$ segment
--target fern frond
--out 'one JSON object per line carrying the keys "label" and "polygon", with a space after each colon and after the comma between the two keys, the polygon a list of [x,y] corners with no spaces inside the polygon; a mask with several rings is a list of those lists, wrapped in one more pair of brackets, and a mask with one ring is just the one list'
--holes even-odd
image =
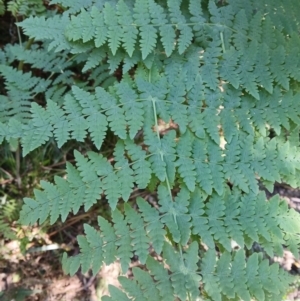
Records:
{"label": "fern frond", "polygon": [[36,45],[32,45],[30,49],[24,49],[24,47],[17,44],[4,48],[10,53],[10,58],[9,63],[13,62],[15,59],[31,65],[34,68],[40,69],[46,72],[51,72],[60,73],[66,70],[71,64],[71,63],[67,61],[67,56],[68,52],[65,51],[61,52],[59,56],[53,51],[49,52],[46,47],[41,47],[37,48]]}
{"label": "fern frond", "polygon": [[57,14],[52,17],[47,18],[43,17],[37,17],[31,16],[23,21],[16,24],[21,27],[22,27],[25,33],[26,34],[35,39],[40,41],[51,40],[47,50],[55,49],[56,52],[63,50],[70,49],[71,47],[64,34],[61,28],[65,28],[69,23],[69,17],[65,14],[61,16]]}
{"label": "fern frond", "polygon": [[238,51],[243,51],[247,48],[248,44],[248,40],[247,31],[249,30],[249,26],[248,21],[245,10],[241,9],[236,15],[234,21],[234,26],[235,32],[233,35],[234,44]]}
{"label": "fern frond", "polygon": [[148,1],[137,0],[135,3],[134,10],[134,15],[136,23],[139,27],[140,42],[140,46],[142,54],[142,58],[145,59],[151,52],[156,44],[157,34],[157,30],[151,23],[151,17],[150,15]]}
{"label": "fern frond", "polygon": [[154,250],[159,254],[162,252],[163,245],[166,232],[163,228],[163,224],[160,221],[160,217],[158,211],[150,206],[150,205],[141,198],[137,198],[137,203],[142,214],[144,220],[146,224],[146,229],[148,233],[150,239],[153,245]]}
{"label": "fern frond", "polygon": [[[138,29],[135,27],[130,25],[134,23],[133,17],[130,10],[124,1],[119,1],[117,5],[118,13],[117,11],[118,17],[118,21],[122,28],[122,30],[123,34],[121,35],[122,43],[123,46],[130,57],[132,57],[134,51],[138,33]],[[118,25],[117,27],[116,25],[116,30],[120,30]]]}
{"label": "fern frond", "polygon": [[110,285],[108,286],[109,288],[110,296],[104,296],[102,297],[103,301],[130,301],[130,300],[125,293],[120,290],[114,286]]}
{"label": "fern frond", "polygon": [[237,71],[240,73],[241,83],[244,87],[254,98],[259,99],[259,95],[256,83],[256,74],[252,72],[253,70],[254,63],[257,55],[258,44],[254,41],[252,42],[251,43],[247,45],[247,49],[243,50],[247,53],[241,57],[240,61],[240,65]]}
{"label": "fern frond", "polygon": [[146,160],[146,152],[139,146],[131,142],[128,138],[125,142],[125,147],[132,162],[133,162],[132,167],[135,173],[135,181],[137,185],[140,189],[142,189],[146,188],[149,183],[151,176],[152,171],[150,166],[150,162]]}
{"label": "fern frond", "polygon": [[237,63],[240,55],[238,51],[236,51],[232,48],[233,49],[227,50],[225,54],[223,54],[223,59],[220,63],[220,75],[224,80],[229,82],[234,88],[238,89],[238,88],[240,84],[240,78],[239,73],[236,67],[237,67]]}
{"label": "fern frond", "polygon": [[152,275],[153,275],[154,280],[156,280],[156,285],[160,292],[161,299],[168,301],[174,300],[173,299],[172,294],[173,296],[173,288],[171,282],[170,283],[168,272],[160,263],[149,256],[147,260],[147,267]]}
{"label": "fern frond", "polygon": [[167,15],[162,7],[154,2],[155,1],[151,0],[149,2],[149,9],[151,17],[151,21],[153,25],[159,27],[159,32],[164,49],[167,57],[169,57],[172,53],[174,49],[174,46],[176,37],[176,33],[173,27],[169,22]]}
{"label": "fern frond", "polygon": [[97,99],[101,99],[101,105],[102,109],[106,110],[107,120],[109,123],[110,128],[122,139],[126,139],[126,122],[124,114],[124,109],[120,106],[118,104],[117,100],[103,89],[99,87],[100,88],[96,88],[96,97]]}
{"label": "fern frond", "polygon": [[17,238],[15,233],[12,228],[11,224],[16,218],[16,214],[19,210],[20,209],[16,201],[14,200],[7,201],[5,196],[1,198],[2,203],[0,209],[1,209],[0,216],[0,228],[1,234],[4,239],[14,240]]}
{"label": "fern frond", "polygon": [[35,149],[49,139],[50,136],[52,136],[52,127],[50,123],[50,117],[44,109],[39,106],[34,102],[31,109],[32,117],[32,124],[36,130],[33,131],[29,128],[24,127],[25,136],[23,136],[22,140],[24,155],[28,154],[31,151]]}
{"label": "fern frond", "polygon": [[261,41],[265,41],[264,42],[270,49],[274,49],[276,44],[275,35],[275,33],[273,29],[275,27],[273,27],[274,25],[271,20],[270,17],[266,16],[262,23],[262,32]]}
{"label": "fern frond", "polygon": [[191,159],[192,149],[193,140],[193,136],[188,130],[181,138],[178,144],[177,145],[177,153],[179,157],[179,158],[176,162],[178,169],[179,174],[190,191],[194,191],[196,183],[196,175],[195,166],[193,160]]}
{"label": "fern frond", "polygon": [[127,206],[126,204],[125,209],[126,218],[130,226],[133,231],[131,232],[132,244],[135,251],[135,254],[139,257],[140,263],[145,264],[147,258],[148,252],[148,239],[145,235],[144,223],[142,219],[139,214],[128,205]]}
{"label": "fern frond", "polygon": [[[45,221],[48,217],[53,224],[59,217],[64,221],[72,210],[75,215],[82,205],[86,211],[98,201],[107,202],[112,210],[111,217],[98,219],[99,231],[85,224],[84,235],[78,237],[80,254],[69,258],[64,254],[64,271],[73,274],[81,267],[84,272],[91,268],[96,274],[101,266],[119,260],[125,275],[135,254],[144,268],[133,268],[133,279],[120,278],[122,289],[110,288],[111,294],[106,300],[192,300],[204,296],[213,300],[280,300],[290,280],[285,272],[262,258],[282,254],[283,245],[296,255],[299,245],[299,217],[277,197],[266,201],[266,195],[260,191],[262,184],[270,190],[275,182],[284,182],[297,188],[300,184],[299,132],[300,120],[298,84],[300,76],[298,51],[300,44],[295,11],[300,10],[296,0],[290,0],[290,7],[282,1],[207,1],[153,0],[85,1],[54,0],[65,12],[54,17],[30,17],[19,23],[27,35],[38,42],[23,53],[20,46],[10,46],[0,53],[1,73],[4,77],[7,93],[0,97],[0,140],[20,137],[24,155],[37,148],[50,139],[54,139],[60,147],[71,139],[81,142],[88,140],[99,153],[74,151],[75,165],[67,164],[65,177],[55,177],[53,184],[41,181],[41,190],[35,189],[33,198],[26,198],[19,220],[28,224]],[[19,60],[56,78],[47,81],[5,66]],[[137,188],[157,193],[157,203],[135,197]],[[46,104],[36,104],[31,98],[36,92],[46,96]],[[17,106],[24,107],[24,114],[9,102],[16,96],[18,100],[24,90],[24,96]],[[71,74],[77,67],[85,72],[83,82]],[[110,137],[114,137],[109,157],[103,152]],[[262,251],[252,254],[253,243],[259,244]],[[232,250],[232,240],[238,244],[239,251]],[[42,62],[49,44],[49,58]],[[157,261],[150,250],[154,250],[162,262]],[[14,109],[21,115],[14,118]]]}
{"label": "fern frond", "polygon": [[187,111],[189,123],[189,128],[194,132],[197,137],[201,139],[205,137],[203,114],[202,114],[199,106],[199,102],[202,103],[204,96],[204,88],[201,76],[198,74],[194,82],[193,88],[189,91],[188,95],[189,101],[187,108]]}
{"label": "fern frond", "polygon": [[162,185],[158,186],[159,204],[161,205],[160,212],[164,214],[162,218],[162,222],[167,226],[172,235],[173,240],[184,245],[186,244],[190,236],[190,226],[189,221],[190,217],[184,213],[188,213],[188,204],[189,192],[186,188],[182,188],[173,202],[170,203],[170,199],[171,197],[168,190],[166,186]]}
{"label": "fern frond", "polygon": [[[87,9],[92,6],[93,2],[92,0],[86,0],[88,1],[80,0],[73,1],[71,0],[51,0],[50,3],[52,5],[56,4],[60,4],[63,8],[68,8],[68,10],[66,12],[73,14],[79,12],[82,8]],[[99,9],[101,8],[100,6]]]}
{"label": "fern frond", "polygon": [[218,62],[218,58],[220,55],[221,49],[217,47],[219,43],[212,42],[211,46],[213,50],[214,51],[210,51],[204,52],[203,59],[203,65],[200,69],[201,75],[204,82],[207,86],[209,89],[213,90],[217,89],[218,85],[218,70],[217,66]]}
{"label": "fern frond", "polygon": [[178,30],[180,31],[177,43],[178,43],[178,50],[179,54],[182,54],[187,48],[191,43],[193,37],[193,33],[191,28],[187,25],[184,23],[187,23],[184,16],[181,12],[180,7],[180,2],[182,1],[174,0],[169,0],[167,1],[168,5],[168,8],[170,12],[170,18],[173,23],[178,25],[177,26]]}
{"label": "fern frond", "polygon": [[271,75],[269,64],[269,57],[270,59],[269,51],[268,47],[264,44],[259,47],[254,72],[257,76],[257,80],[268,92],[272,94],[273,92],[273,81]]}
{"label": "fern frond", "polygon": [[[19,71],[9,66],[4,65],[0,65],[0,71],[1,75],[5,78],[5,85],[7,92],[7,97],[3,98],[4,102],[2,105],[4,106],[3,111],[5,118],[0,121],[5,122],[7,118],[11,118],[12,116],[19,121],[25,123],[30,115],[29,113],[31,104],[30,99],[36,94],[42,91],[50,85],[50,81],[44,80],[44,79],[33,76],[31,72],[26,72]],[[18,101],[13,100],[18,98]]]}
{"label": "fern frond", "polygon": [[5,12],[5,6],[3,0],[0,0],[0,15],[3,15]]}
{"label": "fern frond", "polygon": [[289,83],[288,74],[286,74],[284,66],[285,60],[285,51],[283,47],[284,46],[278,46],[277,48],[272,51],[270,55],[271,59],[270,70],[272,73],[273,77],[284,89],[289,90]]}
{"label": "fern frond", "polygon": [[[275,280],[270,274],[278,268],[278,264],[269,265],[268,260],[260,260],[257,253],[252,254],[246,262],[245,257],[245,253],[241,250],[235,253],[231,267],[229,264],[232,260],[231,256],[228,252],[223,253],[219,260],[216,262],[216,253],[212,250],[208,251],[203,259],[202,268],[206,273],[203,274],[204,287],[209,296],[217,300],[221,300],[220,289],[216,289],[219,285],[226,297],[231,299],[236,297],[251,301],[251,297],[255,297],[258,300],[264,300],[268,294],[268,299],[281,300],[276,293],[281,294],[286,288],[287,282],[290,276],[285,272],[281,270],[279,277]],[[213,276],[214,270],[217,272]],[[238,281],[242,279],[245,281]],[[217,262],[216,271],[215,268]],[[262,277],[265,277],[263,281]]]}
{"label": "fern frond", "polygon": [[21,16],[39,15],[43,13],[45,13],[45,7],[43,1],[39,0],[25,0],[27,1],[21,0],[12,0],[7,2],[7,11],[11,12],[14,17]]}
{"label": "fern frond", "polygon": [[196,272],[197,268],[197,260],[198,246],[196,242],[193,242],[189,247],[187,251],[183,256],[179,256],[179,253],[174,252],[173,248],[169,244],[165,243],[163,252],[172,273],[171,278],[172,284],[176,295],[183,300],[187,297],[188,293],[193,298],[199,295],[198,284],[201,278]]}
{"label": "fern frond", "polygon": [[123,107],[125,111],[125,118],[127,122],[127,124],[129,128],[129,135],[130,139],[133,139],[137,133],[142,127],[144,118],[144,113],[143,104],[144,103],[139,101],[139,98],[135,91],[127,84],[125,83],[121,83],[115,88],[117,89],[117,93],[120,98],[120,103],[123,104]]}

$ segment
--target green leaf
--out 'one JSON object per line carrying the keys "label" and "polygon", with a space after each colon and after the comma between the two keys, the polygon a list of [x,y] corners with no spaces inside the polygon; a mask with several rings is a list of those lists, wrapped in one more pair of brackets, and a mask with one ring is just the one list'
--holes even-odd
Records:
{"label": "green leaf", "polygon": [[140,33],[139,33],[141,38],[140,41],[140,45],[142,53],[142,57],[144,61],[148,55],[152,52],[156,43],[157,35],[157,30],[154,26],[150,25],[144,25],[139,28]]}
{"label": "green leaf", "polygon": [[112,285],[108,285],[110,296],[103,296],[102,299],[104,301],[130,301],[130,300],[125,293],[120,290],[114,286]]}
{"label": "green leaf", "polygon": [[123,30],[122,44],[125,49],[130,57],[132,57],[134,51],[138,33],[138,29],[133,25],[134,21],[130,11],[128,7],[124,1],[119,1],[117,5],[117,10],[119,24],[122,26]]}
{"label": "green leaf", "polygon": [[134,90],[129,86],[129,84],[123,82],[118,85],[117,86],[117,92],[120,98],[120,103],[122,103],[125,111],[125,118],[129,127],[129,135],[130,139],[134,139],[134,138],[138,131],[142,128],[144,119],[144,111],[143,104],[140,100],[139,102],[138,96]]}
{"label": "green leaf", "polygon": [[165,223],[172,235],[173,241],[186,245],[187,242],[190,236],[190,229],[191,225],[189,221],[190,221],[191,217],[187,214],[188,210],[187,205],[188,207],[189,192],[187,188],[183,187],[175,199],[175,202],[172,201],[172,197],[169,193],[167,188],[165,185],[161,184],[158,188],[159,203],[161,206],[160,211],[164,214],[161,220],[164,224]]}
{"label": "green leaf", "polygon": [[134,296],[136,300],[140,300],[142,301],[146,300],[144,296],[144,292],[140,286],[138,285],[136,281],[128,279],[129,278],[123,277],[119,277],[118,279],[122,286],[128,293],[129,296]]}
{"label": "green leaf", "polygon": [[124,33],[123,32],[123,28],[118,24],[117,13],[117,12],[107,1],[104,6],[103,12],[104,16],[105,23],[107,27],[108,31],[107,36],[108,34],[108,44],[111,50],[113,55],[115,55],[117,50],[119,47]]}
{"label": "green leaf", "polygon": [[145,230],[143,221],[138,213],[129,206],[131,205],[125,204],[125,210],[126,218],[132,230],[131,235],[133,247],[135,254],[139,257],[139,261],[143,264],[145,263],[147,258],[148,252],[148,238]]}
{"label": "green leaf", "polygon": [[190,191],[194,191],[196,182],[196,178],[195,165],[192,159],[191,160],[192,151],[193,135],[188,131],[183,135],[182,135],[177,146],[177,150],[178,158],[179,158],[176,162],[176,166],[178,166],[178,171],[184,182]]}
{"label": "green leaf", "polygon": [[175,31],[172,25],[166,24],[164,24],[159,28],[160,30],[161,41],[164,47],[167,58],[168,57],[171,55],[174,49],[174,47],[176,35]]}
{"label": "green leaf", "polygon": [[215,269],[216,259],[216,254],[214,249],[209,249],[205,254],[202,260],[201,267],[202,274],[203,276],[204,288],[207,293],[213,300],[220,301],[222,300],[221,296],[221,292],[218,275],[214,274]]}
{"label": "green leaf", "polygon": [[41,107],[35,103],[32,103],[32,109],[31,107],[32,117],[32,128],[28,126],[25,127],[25,134],[22,138],[23,154],[26,155],[31,151],[35,149],[47,141],[52,135],[52,126],[50,123],[50,117],[46,110]]}
{"label": "green leaf", "polygon": [[234,257],[234,258],[231,271],[233,280],[234,289],[237,295],[244,299],[242,300],[250,301],[251,299],[246,283],[245,266],[246,262],[245,261],[245,255],[243,250],[239,250]]}
{"label": "green leaf", "polygon": [[[84,228],[86,236],[87,241],[91,250],[91,255],[89,255],[92,259],[92,267],[93,275],[96,275],[99,271],[102,266],[102,261],[104,260],[103,255],[103,242],[100,236],[98,231],[97,231],[92,227],[87,224],[84,224]],[[86,255],[88,254],[83,254]]]}
{"label": "green leaf", "polygon": [[87,118],[89,132],[91,133],[91,137],[97,149],[100,149],[106,135],[107,127],[108,124],[105,115],[104,115],[99,112],[95,112],[95,113]]}
{"label": "green leaf", "polygon": [[199,294],[199,282],[201,278],[196,272],[197,268],[197,264],[195,264],[197,261],[198,246],[196,242],[193,242],[190,246],[183,258],[178,253],[174,252],[174,249],[167,243],[164,244],[163,252],[167,262],[169,264],[171,272],[172,272],[171,277],[173,287],[176,295],[184,301],[189,293],[195,299]]}
{"label": "green leaf", "polygon": [[124,273],[128,270],[129,264],[130,263],[133,256],[131,243],[131,239],[130,230],[128,226],[126,220],[125,222],[124,217],[117,209],[112,212],[112,218],[114,223],[115,233],[117,237],[117,241],[115,243],[118,248],[117,251],[117,257],[120,258],[121,265],[123,273]]}
{"label": "green leaf", "polygon": [[149,298],[147,299],[159,300],[159,292],[155,282],[153,280],[149,273],[145,271],[140,269],[141,268],[134,267],[133,270],[133,274],[137,281],[143,291],[143,296]]}
{"label": "green leaf", "polygon": [[264,300],[265,296],[264,292],[262,288],[262,284],[259,281],[257,273],[258,273],[258,254],[254,252],[249,258],[247,262],[246,269],[246,276],[248,280],[248,287],[251,294],[253,296],[259,300]]}
{"label": "green leaf", "polygon": [[132,167],[135,173],[135,181],[139,188],[142,189],[146,188],[150,180],[151,176],[151,169],[149,161],[146,160],[146,152],[138,145],[134,144],[131,140],[127,139],[125,142],[125,146],[132,161],[133,162]]}
{"label": "green leaf", "polygon": [[178,28],[180,31],[180,35],[178,41],[178,50],[179,54],[183,54],[184,52],[188,47],[190,45],[193,38],[193,33],[191,28],[187,25],[179,25]]}
{"label": "green leaf", "polygon": [[98,224],[100,228],[101,232],[100,234],[102,238],[103,242],[102,244],[101,251],[103,251],[103,256],[105,259],[105,264],[109,264],[113,263],[116,259],[117,252],[116,251],[116,245],[117,237],[114,229],[110,223],[102,217],[98,215]]}
{"label": "green leaf", "polygon": [[220,289],[221,289],[223,294],[225,294],[227,298],[232,299],[235,297],[234,287],[233,278],[231,274],[230,266],[231,262],[231,258],[230,253],[226,252],[224,252],[220,257],[220,258],[217,263],[217,266],[216,271],[219,277]]}
{"label": "green leaf", "polygon": [[156,281],[157,281],[156,284],[161,296],[162,300],[168,301],[172,301],[174,300],[173,293],[173,289],[169,277],[170,279],[167,269],[163,268],[165,267],[157,261],[152,258],[154,257],[148,256],[147,262],[146,263],[148,268]]}
{"label": "green leaf", "polygon": [[126,139],[126,123],[124,114],[124,110],[120,106],[115,98],[103,89],[104,88],[97,87],[96,90],[96,97],[99,101],[103,110],[105,110],[105,115],[107,116],[107,120],[109,123],[110,128],[122,139]]}
{"label": "green leaf", "polygon": [[166,232],[163,228],[163,225],[160,220],[159,211],[156,209],[150,206],[151,205],[141,198],[137,198],[137,203],[142,214],[145,222],[146,222],[146,229],[148,233],[149,238],[153,245],[153,247],[157,254],[160,254],[162,250],[163,245],[165,238]]}
{"label": "green leaf", "polygon": [[189,207],[189,211],[191,216],[192,234],[197,235],[199,235],[203,243],[207,245],[210,248],[215,248],[215,244],[213,238],[213,237],[208,224],[208,219],[206,215],[205,217],[205,205],[204,203],[205,199],[200,190],[200,189],[196,188],[194,192],[191,194],[191,198]]}
{"label": "green leaf", "polygon": [[106,42],[107,38],[107,29],[104,22],[104,14],[99,11],[95,6],[93,6],[91,11],[92,23],[94,27],[94,39],[95,45],[98,49],[100,47]]}

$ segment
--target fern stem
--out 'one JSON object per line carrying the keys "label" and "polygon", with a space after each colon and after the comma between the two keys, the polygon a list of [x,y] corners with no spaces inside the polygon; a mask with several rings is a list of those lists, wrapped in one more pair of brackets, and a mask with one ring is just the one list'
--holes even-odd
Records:
{"label": "fern stem", "polygon": [[221,40],[223,53],[226,53],[225,44],[224,43],[224,39],[223,32],[220,32],[220,36]]}
{"label": "fern stem", "polygon": [[[32,38],[28,40],[26,44],[25,49],[26,50],[30,49],[31,46],[34,40],[33,38]],[[19,60],[18,69],[19,70],[21,70],[19,71],[23,70],[24,61],[22,59],[20,62]],[[19,33],[19,27],[17,27],[18,29],[18,35]],[[21,37],[18,38],[21,39]],[[21,45],[22,47],[22,42]],[[21,40],[20,41],[21,43]]]}
{"label": "fern stem", "polygon": [[16,175],[16,182],[19,189],[21,188],[21,184],[20,167],[20,144],[18,140],[18,144],[17,146],[15,155],[16,167],[15,173]]}
{"label": "fern stem", "polygon": [[[155,102],[156,99],[152,98],[153,110],[154,114],[155,124],[156,129],[157,137],[161,145],[161,141],[159,132],[158,127],[157,114]],[[172,194],[170,185],[167,173],[166,174],[166,182],[168,190],[171,199],[172,201]],[[160,151],[161,160],[164,161],[164,154],[161,152]]]}
{"label": "fern stem", "polygon": [[158,128],[158,124],[157,115],[155,102],[156,100],[155,98],[151,98],[152,103],[153,107],[154,116],[155,122],[156,132],[158,140],[160,141],[160,137]]}
{"label": "fern stem", "polygon": [[[18,25],[16,25],[17,29],[17,32],[20,46],[22,47],[22,42],[20,30]],[[18,21],[16,16],[16,18],[17,23]]]}
{"label": "fern stem", "polygon": [[[157,114],[155,102],[156,100],[155,98],[151,98],[153,106],[153,110],[155,122],[156,131],[158,139],[161,146],[161,141],[159,132],[158,127]],[[165,170],[165,177],[168,191],[171,203],[173,200],[172,193],[170,184],[167,172]],[[180,254],[181,260],[183,260],[183,256],[181,244],[179,242],[178,247]],[[160,151],[161,160],[164,161],[164,154]],[[176,215],[173,215],[174,221],[177,225]]]}

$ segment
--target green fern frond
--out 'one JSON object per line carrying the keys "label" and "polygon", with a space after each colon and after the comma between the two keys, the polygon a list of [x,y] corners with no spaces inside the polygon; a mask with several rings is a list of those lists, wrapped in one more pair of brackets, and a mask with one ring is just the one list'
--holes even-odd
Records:
{"label": "green fern frond", "polygon": [[[21,122],[26,122],[30,114],[31,99],[34,95],[39,93],[44,90],[50,85],[50,81],[40,78],[33,76],[31,72],[25,72],[19,71],[9,66],[5,65],[0,65],[0,74],[4,77],[5,81],[5,86],[7,93],[7,98],[2,94],[3,101],[1,109],[3,116],[0,122],[5,123],[12,117]],[[16,98],[19,101],[15,101]]]}
{"label": "green fern frond", "polygon": [[5,13],[6,7],[5,9],[5,5],[3,1],[4,0],[0,0],[0,15],[3,15]]}
{"label": "green fern frond", "polygon": [[[82,8],[87,9],[92,6],[93,2],[92,0],[85,1],[83,0],[78,0],[74,1],[70,0],[51,0],[50,3],[51,5],[55,5],[56,4],[60,5],[64,8],[68,8],[67,11],[67,13],[69,13],[73,14],[79,12]],[[102,2],[101,0],[100,4],[101,6],[101,2]],[[101,7],[100,5],[99,10]],[[103,4],[102,5],[103,7]]]}
{"label": "green fern frond", "polygon": [[21,16],[40,15],[44,13],[45,13],[46,9],[44,4],[42,0],[25,0],[27,1],[21,0],[12,0],[7,2],[7,11],[11,12],[14,17]]}
{"label": "green fern frond", "polygon": [[[244,252],[241,250],[236,253],[232,259],[231,253],[224,252],[218,261],[216,261],[216,255],[213,250],[209,250],[203,259],[202,265],[203,275],[204,287],[210,297],[216,300],[221,300],[220,288],[225,296],[230,299],[239,298],[243,298],[243,300],[251,300],[251,296],[259,300],[281,300],[281,299],[277,294],[282,294],[287,288],[287,282],[290,277],[287,273],[281,270],[276,280],[272,276],[273,271],[278,270],[278,264],[269,265],[267,259],[261,260],[257,253],[252,254],[246,262]],[[263,280],[261,275],[266,275]],[[240,281],[241,278],[245,281]]]}
{"label": "green fern frond", "polygon": [[[98,201],[108,202],[112,216],[98,219],[99,231],[88,225],[84,225],[84,235],[77,237],[81,253],[73,257],[63,256],[63,266],[66,273],[74,274],[80,267],[84,273],[91,268],[96,274],[103,265],[119,260],[125,275],[135,254],[144,268],[133,268],[133,279],[120,278],[122,289],[110,288],[111,296],[105,300],[194,300],[200,296],[216,300],[280,300],[290,281],[288,274],[262,257],[282,255],[283,245],[296,255],[299,245],[299,216],[277,197],[267,201],[261,185],[271,189],[275,182],[285,182],[294,187],[300,186],[299,127],[299,44],[298,25],[283,14],[286,4],[282,1],[203,1],[155,0],[86,1],[51,1],[67,11],[52,17],[28,17],[18,24],[30,38],[41,44],[23,52],[20,46],[10,46],[2,55],[0,70],[7,87],[7,95],[1,96],[0,125],[0,140],[20,137],[24,156],[52,138],[60,148],[70,140],[85,143],[88,139],[94,150],[85,153],[74,150],[75,165],[67,164],[65,177],[55,177],[54,183],[40,181],[41,190],[35,189],[33,198],[25,198],[20,221],[26,224],[43,223],[48,217],[53,224],[59,217],[64,221],[70,212],[76,214],[82,205],[86,211]],[[54,80],[46,81],[6,66],[20,59],[26,64],[54,75]],[[23,90],[27,117],[15,117],[9,101]],[[41,92],[42,85],[48,86],[46,104],[31,102],[32,94]],[[85,73],[86,83],[70,76],[74,65]],[[154,192],[156,198],[136,198],[136,189]],[[110,138],[113,149],[108,156],[101,151]],[[43,64],[46,48],[54,49]],[[253,243],[258,244],[263,251],[253,253]],[[299,9],[299,4],[291,0],[291,7]],[[233,240],[238,246],[238,252],[232,249]],[[294,21],[296,14],[286,7]]]}
{"label": "green fern frond", "polygon": [[16,201],[14,200],[7,201],[5,196],[1,199],[1,203],[2,203],[0,207],[1,212],[0,213],[0,228],[1,234],[4,239],[14,240],[17,238],[16,234],[13,230],[12,227],[12,223],[16,218],[17,215],[18,217],[18,212],[20,209]]}
{"label": "green fern frond", "polygon": [[68,25],[69,19],[66,14],[61,16],[57,14],[52,17],[47,18],[43,17],[37,17],[31,16],[23,21],[16,24],[23,28],[25,33],[35,39],[42,41],[51,40],[47,50],[55,49],[56,52],[63,50],[67,50],[71,48],[70,43],[66,39],[62,30],[64,28]]}

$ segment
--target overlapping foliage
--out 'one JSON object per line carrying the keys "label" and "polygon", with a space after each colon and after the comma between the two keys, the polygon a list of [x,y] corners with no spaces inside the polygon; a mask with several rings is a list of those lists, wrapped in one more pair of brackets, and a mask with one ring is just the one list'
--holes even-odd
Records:
{"label": "overlapping foliage", "polygon": [[[20,221],[27,224],[42,223],[49,217],[52,224],[60,217],[64,221],[70,212],[76,214],[82,205],[86,211],[97,202],[108,202],[111,209],[111,221],[99,216],[99,230],[85,224],[85,235],[77,238],[82,253],[74,257],[63,256],[63,266],[66,272],[73,274],[81,267],[84,272],[91,268],[96,274],[103,264],[120,259],[123,273],[127,272],[132,256],[136,255],[148,271],[134,267],[132,280],[120,276],[121,290],[111,287],[109,300],[194,300],[201,296],[213,300],[280,300],[291,280],[288,274],[267,260],[266,256],[282,255],[284,245],[298,258],[299,240],[299,216],[276,196],[267,202],[262,185],[271,190],[275,182],[285,182],[294,187],[300,186],[299,125],[300,42],[297,16],[300,6],[297,0],[282,1],[230,0],[226,1],[168,0],[73,1],[55,0],[52,4],[61,5],[63,13],[40,17],[30,16],[18,24],[29,37],[40,43],[24,52],[20,46],[14,46],[2,52],[0,70],[6,81],[7,96],[2,96],[5,109],[0,111],[0,140],[20,138],[24,156],[53,138],[60,147],[70,140],[83,142],[90,138],[96,149],[84,155],[74,149],[75,165],[66,164],[67,177],[56,177],[54,183],[41,181],[41,190],[35,190],[35,198],[25,198]],[[51,74],[50,78],[46,80],[16,70],[7,65],[16,58]],[[77,60],[88,79],[87,83],[76,84],[63,75],[70,64],[70,58]],[[136,189],[147,189],[157,192],[158,203],[154,207],[145,199],[131,197]],[[112,159],[101,154],[101,146],[112,134],[116,137]],[[30,100],[47,88],[45,107]],[[257,242],[264,252],[255,253],[251,247]],[[232,249],[232,241],[237,243],[239,251]],[[163,261],[153,257],[153,250]]]}

